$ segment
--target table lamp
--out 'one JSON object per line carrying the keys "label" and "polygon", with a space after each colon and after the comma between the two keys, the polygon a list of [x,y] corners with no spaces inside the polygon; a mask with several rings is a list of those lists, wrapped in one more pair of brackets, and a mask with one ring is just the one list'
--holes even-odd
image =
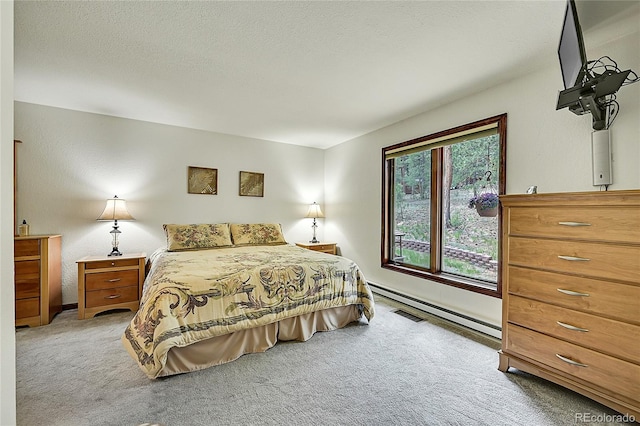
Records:
{"label": "table lamp", "polygon": [[319,242],[316,237],[316,229],[317,227],[316,218],[323,218],[325,217],[319,206],[315,201],[309,207],[309,209],[305,217],[308,218],[313,218],[313,222],[312,226],[313,230],[313,239],[309,242],[313,243],[317,243]]}
{"label": "table lamp", "polygon": [[113,229],[109,232],[112,234],[113,238],[112,244],[113,248],[111,252],[108,256],[121,256],[122,254],[118,249],[118,238],[121,233],[119,229],[118,220],[135,220],[130,214],[127,209],[125,200],[115,196],[111,199],[108,199],[105,209],[97,219],[99,221],[114,221]]}

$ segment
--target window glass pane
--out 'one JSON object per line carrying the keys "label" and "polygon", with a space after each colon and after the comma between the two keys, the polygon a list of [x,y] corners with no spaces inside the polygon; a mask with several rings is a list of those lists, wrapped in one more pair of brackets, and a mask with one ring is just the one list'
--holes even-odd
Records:
{"label": "window glass pane", "polygon": [[497,198],[499,182],[499,135],[492,135],[454,144],[443,148],[443,185],[442,222],[444,226],[442,232],[442,271],[470,278],[497,283],[498,261],[498,218],[497,214],[498,202]]}
{"label": "window glass pane", "polygon": [[420,152],[399,156],[394,159],[394,174],[393,197],[394,201],[393,228],[394,239],[392,253],[395,262],[426,268],[430,267],[430,246],[431,186],[431,150],[425,150]]}
{"label": "window glass pane", "polygon": [[[497,297],[501,296],[500,270],[498,265],[500,230],[498,194],[505,193],[505,177],[504,151],[506,147],[507,114],[502,114],[402,142],[383,148],[382,246],[381,257],[383,268],[424,278],[431,281]],[[476,209],[476,204],[497,208],[493,213],[481,212]]]}

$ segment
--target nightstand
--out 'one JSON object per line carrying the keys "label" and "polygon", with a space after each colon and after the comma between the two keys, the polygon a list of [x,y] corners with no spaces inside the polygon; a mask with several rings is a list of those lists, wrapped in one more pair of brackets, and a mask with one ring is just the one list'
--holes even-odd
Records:
{"label": "nightstand", "polygon": [[146,253],[132,253],[116,257],[100,256],[87,256],[77,261],[78,267],[78,319],[92,318],[98,313],[114,309],[129,309],[134,312],[138,309],[145,275],[145,269]]}
{"label": "nightstand", "polygon": [[336,248],[337,243],[296,243],[297,246],[311,250],[316,251],[322,252],[335,255],[337,254],[337,246]]}

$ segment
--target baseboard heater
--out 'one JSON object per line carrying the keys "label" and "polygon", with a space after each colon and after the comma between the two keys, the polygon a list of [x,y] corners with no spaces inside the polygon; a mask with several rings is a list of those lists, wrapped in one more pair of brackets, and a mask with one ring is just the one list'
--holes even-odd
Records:
{"label": "baseboard heater", "polygon": [[421,300],[415,298],[381,286],[372,282],[368,282],[373,292],[396,301],[444,319],[496,338],[501,339],[502,332],[502,328],[500,327],[455,311]]}

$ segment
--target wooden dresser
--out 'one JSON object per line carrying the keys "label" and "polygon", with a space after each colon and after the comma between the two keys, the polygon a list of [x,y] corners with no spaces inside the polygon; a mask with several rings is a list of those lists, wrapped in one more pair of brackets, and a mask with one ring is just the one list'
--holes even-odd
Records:
{"label": "wooden dresser", "polygon": [[511,367],[539,376],[578,392],[618,411],[640,419],[640,190],[500,196],[503,209],[502,243],[503,247],[502,279],[503,287],[503,330],[499,369],[505,372]]}
{"label": "wooden dresser", "polygon": [[78,319],[84,319],[91,318],[98,313],[115,309],[128,309],[135,312],[138,308],[145,276],[145,269],[146,253],[134,253],[111,257],[105,256],[88,256],[77,261],[78,265]]}
{"label": "wooden dresser", "polygon": [[35,235],[14,238],[15,298],[15,326],[37,326],[49,324],[55,315],[62,311],[61,272],[61,235]]}

